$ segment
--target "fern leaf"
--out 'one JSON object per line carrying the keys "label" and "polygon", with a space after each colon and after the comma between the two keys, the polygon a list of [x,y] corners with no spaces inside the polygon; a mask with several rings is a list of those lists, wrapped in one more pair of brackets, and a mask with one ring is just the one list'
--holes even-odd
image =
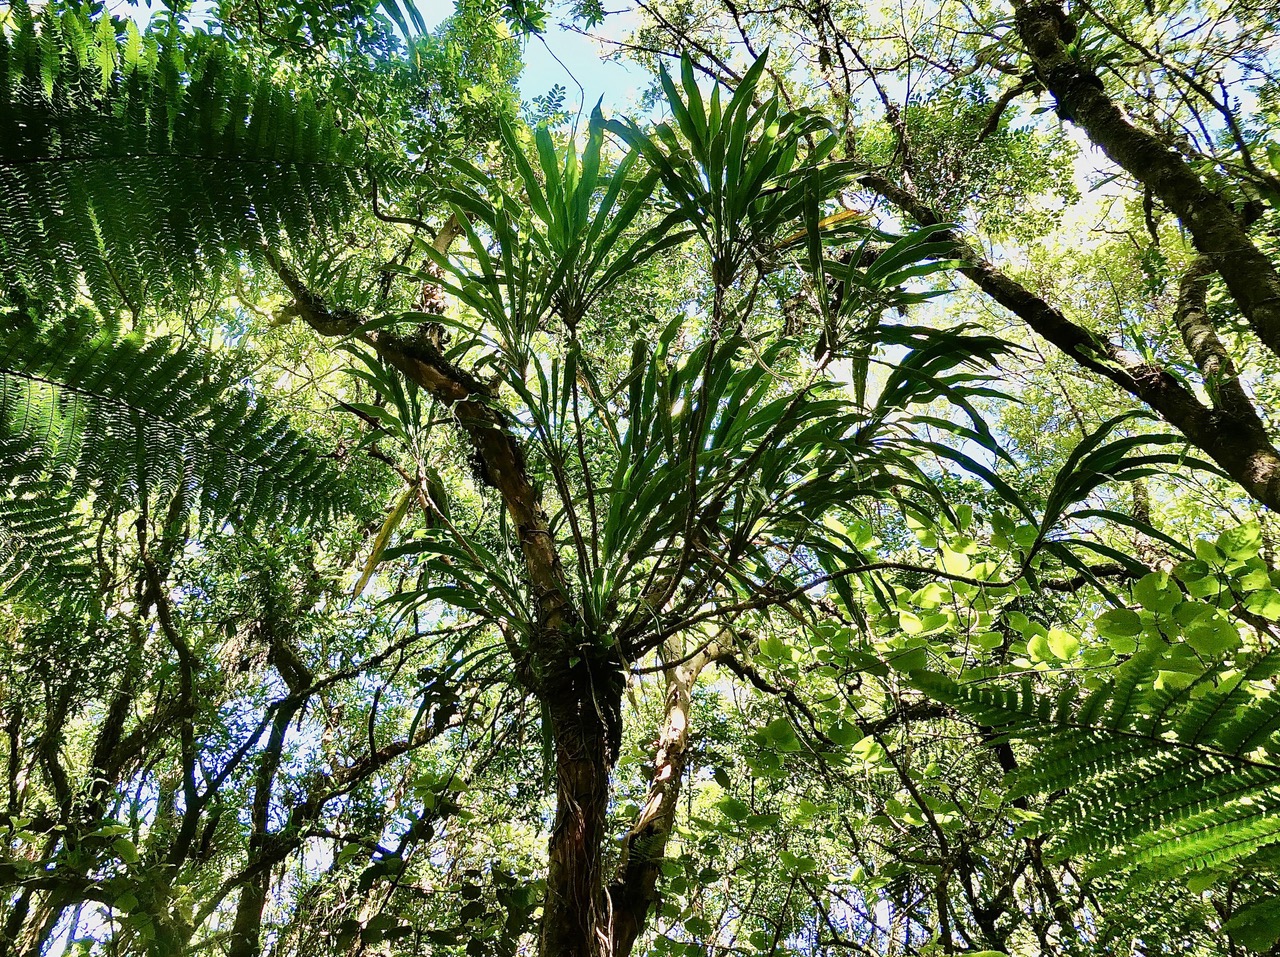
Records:
{"label": "fern leaf", "polygon": [[[1065,692],[1056,698],[1034,692],[1024,681],[1019,688],[997,683],[959,683],[943,675],[913,671],[908,678],[913,685],[985,726],[987,735],[1026,743],[1032,750],[1014,776],[1012,795],[1045,799],[1044,811],[1021,833],[1047,836],[1052,857],[1082,857],[1090,862],[1090,875],[1121,871],[1140,882],[1176,879],[1200,870],[1242,867],[1242,860],[1280,872],[1280,704],[1274,680],[1280,668],[1280,652],[1273,651],[1228,665],[1214,665],[1173,689],[1156,680],[1165,655],[1157,649],[1135,655],[1115,670],[1113,677],[1073,708]],[[1275,881],[1258,883],[1256,900],[1242,899],[1241,904],[1269,914]],[[1240,927],[1257,928],[1243,918]]]}
{"label": "fern leaf", "polygon": [[84,565],[82,523],[74,515],[77,503],[89,497],[101,512],[130,508],[147,498],[172,498],[182,490],[198,491],[198,509],[204,522],[232,520],[249,526],[267,515],[293,522],[315,521],[354,505],[354,494],[330,461],[267,405],[236,386],[229,375],[208,374],[206,359],[163,339],[147,343],[98,329],[86,313],[61,325],[42,329],[28,321],[0,324],[0,447],[9,484],[0,497],[0,582],[17,592],[39,576],[39,568]]}
{"label": "fern leaf", "polygon": [[216,277],[234,255],[258,260],[264,243],[304,242],[317,230],[332,228],[357,195],[358,144],[338,130],[333,115],[317,111],[309,98],[284,91],[265,78],[255,82],[218,37],[170,32],[144,35],[103,15],[93,21],[84,10],[48,7],[37,20],[25,4],[13,4],[9,24],[0,31],[0,213],[0,296],[29,310],[48,315],[86,295],[103,311],[184,294]]}

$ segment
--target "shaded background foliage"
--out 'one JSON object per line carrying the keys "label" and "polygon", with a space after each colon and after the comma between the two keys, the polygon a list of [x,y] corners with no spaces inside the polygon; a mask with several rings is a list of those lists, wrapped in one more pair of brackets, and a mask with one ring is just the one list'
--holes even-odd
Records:
{"label": "shaded background foliage", "polygon": [[[1256,311],[1205,269],[1159,182],[1083,151],[1094,132],[1067,74],[1125,105],[1134,124],[1212,186],[1251,245],[1274,262],[1272,14],[1243,6],[1035,8],[941,4],[893,15],[857,5],[644,4],[624,49],[655,70],[655,124],[600,116],[571,130],[562,101],[519,103],[520,35],[548,26],[536,5],[464,3],[437,28],[393,2],[343,5],[218,4],[206,19],[163,16],[145,33],[95,7],[5,11],[3,189],[2,445],[4,824],[0,944],[11,953],[946,953],[1238,953],[1274,949],[1277,708],[1274,642],[1280,595],[1266,468],[1274,436],[1273,354]],[[599,28],[606,11],[583,5],[576,23]]]}

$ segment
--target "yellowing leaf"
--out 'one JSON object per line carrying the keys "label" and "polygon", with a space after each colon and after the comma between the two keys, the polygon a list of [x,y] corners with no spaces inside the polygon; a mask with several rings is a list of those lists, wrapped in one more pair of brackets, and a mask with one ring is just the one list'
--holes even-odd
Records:
{"label": "yellowing leaf", "polygon": [[384,522],[376,538],[359,580],[353,590],[353,597],[357,597],[362,593],[387,547],[391,537],[406,513],[413,491],[413,487],[408,487]]}
{"label": "yellowing leaf", "polygon": [[901,630],[907,634],[913,635],[920,634],[924,629],[924,625],[921,619],[914,613],[907,611],[899,612],[899,626]]}
{"label": "yellowing leaf", "polygon": [[1048,632],[1047,643],[1052,653],[1059,659],[1068,660],[1076,656],[1080,646],[1079,640],[1074,636],[1058,628],[1053,628]]}
{"label": "yellowing leaf", "polygon": [[956,575],[966,575],[971,567],[970,559],[964,554],[953,550],[944,544],[940,550],[940,563],[944,571]]}

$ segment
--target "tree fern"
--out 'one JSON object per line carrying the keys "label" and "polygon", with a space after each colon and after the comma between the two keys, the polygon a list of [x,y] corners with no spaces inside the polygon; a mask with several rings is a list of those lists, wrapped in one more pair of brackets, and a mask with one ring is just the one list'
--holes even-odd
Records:
{"label": "tree fern", "polygon": [[119,25],[105,16],[94,21],[82,12],[46,6],[37,17],[20,1],[0,24],[0,194],[0,295],[36,310],[72,301],[83,288],[103,312],[190,291],[242,257],[257,258],[264,243],[305,242],[318,226],[331,226],[354,195],[356,144],[308,93],[295,94],[248,70],[215,36],[180,34],[173,25],[143,34],[130,22]]}
{"label": "tree fern", "polygon": [[63,578],[82,560],[83,521],[76,518],[80,501],[91,500],[100,513],[129,508],[145,501],[168,502],[182,494],[206,521],[232,520],[249,525],[268,515],[299,522],[320,518],[348,505],[350,493],[331,461],[271,409],[268,402],[235,385],[229,372],[209,369],[204,359],[163,339],[149,341],[96,327],[91,316],[84,314],[48,329],[12,317],[0,329],[0,454],[8,487],[0,496],[0,584],[21,591],[56,569]]}
{"label": "tree fern", "polygon": [[1191,678],[1168,660],[1168,647],[1151,647],[1134,655],[1089,694],[1071,684],[1054,699],[1026,680],[1018,687],[981,682],[961,682],[932,672],[911,672],[910,683],[1005,738],[1025,741],[1032,753],[1015,774],[1014,797],[1045,796],[1044,810],[1022,828],[1028,836],[1048,835],[1054,856],[1088,859],[1091,874],[1123,872],[1139,882],[1178,878],[1210,882],[1221,874],[1249,875],[1255,897],[1240,908],[1227,929],[1240,929],[1243,942],[1266,946],[1263,915],[1280,916],[1274,878],[1280,843],[1280,695],[1276,690],[1280,651],[1257,654],[1229,665],[1217,663]]}
{"label": "tree fern", "polygon": [[4,460],[9,486],[0,496],[0,593],[20,594],[37,592],[43,583],[59,579],[69,582],[85,581],[88,574],[85,525],[76,516],[75,501],[66,488],[48,478],[38,449],[33,449],[28,436],[13,436],[0,434],[0,460]]}

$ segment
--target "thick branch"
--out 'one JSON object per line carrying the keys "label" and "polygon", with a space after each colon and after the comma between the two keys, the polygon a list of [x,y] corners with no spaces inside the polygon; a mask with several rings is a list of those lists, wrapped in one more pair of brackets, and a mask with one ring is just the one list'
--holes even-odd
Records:
{"label": "thick branch", "polygon": [[714,656],[714,651],[705,649],[666,668],[666,702],[664,723],[658,738],[653,771],[646,802],[625,838],[617,874],[609,889],[613,918],[613,957],[628,957],[657,899],[656,889],[666,845],[672,831],[686,765],[692,690],[701,672]]}
{"label": "thick branch", "polygon": [[548,519],[540,504],[539,497],[527,473],[523,452],[486,384],[450,362],[428,342],[406,339],[386,332],[363,331],[359,315],[330,308],[273,251],[267,251],[267,260],[296,299],[296,313],[321,335],[354,337],[374,348],[382,358],[451,409],[478,458],[483,480],[500,493],[517,533],[539,608],[539,625],[551,631],[559,631],[578,617],[570,601],[567,580],[550,533]]}
{"label": "thick branch", "polygon": [[1025,77],[1003,92],[993,105],[987,119],[977,137],[977,142],[981,142],[997,131],[1004,112],[1017,97],[1038,85],[1033,77]]}
{"label": "thick branch", "polygon": [[1030,56],[1036,74],[1055,99],[1059,115],[1079,126],[1098,147],[1166,204],[1186,226],[1196,246],[1222,276],[1227,287],[1262,342],[1280,355],[1280,276],[1271,260],[1252,242],[1239,216],[1229,203],[1207,186],[1187,162],[1152,134],[1133,126],[1108,96],[1098,75],[1087,65],[1067,52],[1062,29],[1069,21],[1057,1],[1027,3],[1015,0],[1018,32]]}
{"label": "thick branch", "polygon": [[1179,295],[1173,318],[1189,354],[1202,375],[1212,404],[1237,417],[1258,419],[1257,412],[1239,380],[1236,370],[1208,315],[1207,304],[1207,289],[1212,266],[1207,259],[1201,257],[1192,263],[1179,284]]}
{"label": "thick branch", "polygon": [[[955,231],[947,230],[933,236],[935,240],[951,244],[951,254],[961,263],[960,271],[985,293],[1086,369],[1106,378],[1153,409],[1206,454],[1254,498],[1273,509],[1280,510],[1280,459],[1258,417],[1237,416],[1229,406],[1211,409],[1165,368],[1141,362],[1137,357],[1070,320],[1062,312],[993,265],[980,251]],[[880,194],[923,226],[941,223],[941,217],[915,194],[876,174],[863,175],[861,183]]]}

